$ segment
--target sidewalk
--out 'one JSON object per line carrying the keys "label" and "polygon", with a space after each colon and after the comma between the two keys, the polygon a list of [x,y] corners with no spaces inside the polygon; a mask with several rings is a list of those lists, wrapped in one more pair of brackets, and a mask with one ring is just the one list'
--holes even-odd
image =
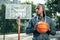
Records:
{"label": "sidewalk", "polygon": [[[7,34],[9,35],[5,35],[5,40],[18,40],[18,34]],[[20,36],[20,40],[29,40],[27,39],[32,40],[32,35],[28,35],[24,33],[21,33]],[[50,40],[60,40],[60,31],[57,31],[57,34],[54,36],[50,35]],[[0,40],[3,40],[3,35],[0,35]]]}

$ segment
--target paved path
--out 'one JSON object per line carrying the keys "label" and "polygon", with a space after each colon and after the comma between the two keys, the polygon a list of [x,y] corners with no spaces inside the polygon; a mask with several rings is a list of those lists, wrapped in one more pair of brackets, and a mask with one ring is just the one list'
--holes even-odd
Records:
{"label": "paved path", "polygon": [[[17,36],[18,38],[18,34],[7,34],[9,35],[5,35],[5,40],[18,40]],[[20,40],[32,40],[32,36],[30,35],[26,35],[25,33],[21,33],[20,36]],[[50,40],[59,40],[60,38],[60,32],[58,33],[54,36],[51,36],[50,34]],[[0,35],[0,40],[3,40],[3,35]]]}

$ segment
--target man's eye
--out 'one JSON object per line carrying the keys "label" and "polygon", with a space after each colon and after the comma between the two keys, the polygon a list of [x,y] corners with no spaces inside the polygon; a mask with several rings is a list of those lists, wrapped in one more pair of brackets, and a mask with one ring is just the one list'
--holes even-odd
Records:
{"label": "man's eye", "polygon": [[38,9],[39,11],[39,8]]}

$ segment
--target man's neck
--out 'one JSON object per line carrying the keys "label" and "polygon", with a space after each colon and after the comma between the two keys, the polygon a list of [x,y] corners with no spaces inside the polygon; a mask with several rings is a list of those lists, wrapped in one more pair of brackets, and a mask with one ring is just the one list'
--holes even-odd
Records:
{"label": "man's neck", "polygon": [[41,20],[43,17],[40,16]]}
{"label": "man's neck", "polygon": [[[43,17],[43,15],[40,15],[41,20]],[[43,13],[42,12],[42,14],[43,14]]]}

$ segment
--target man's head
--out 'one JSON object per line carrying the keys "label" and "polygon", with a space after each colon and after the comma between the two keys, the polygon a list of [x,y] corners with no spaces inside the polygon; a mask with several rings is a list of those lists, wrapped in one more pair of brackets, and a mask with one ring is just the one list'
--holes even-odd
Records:
{"label": "man's head", "polygon": [[44,8],[42,4],[38,4],[36,9],[37,13],[37,15],[41,16],[39,17],[44,17]]}

